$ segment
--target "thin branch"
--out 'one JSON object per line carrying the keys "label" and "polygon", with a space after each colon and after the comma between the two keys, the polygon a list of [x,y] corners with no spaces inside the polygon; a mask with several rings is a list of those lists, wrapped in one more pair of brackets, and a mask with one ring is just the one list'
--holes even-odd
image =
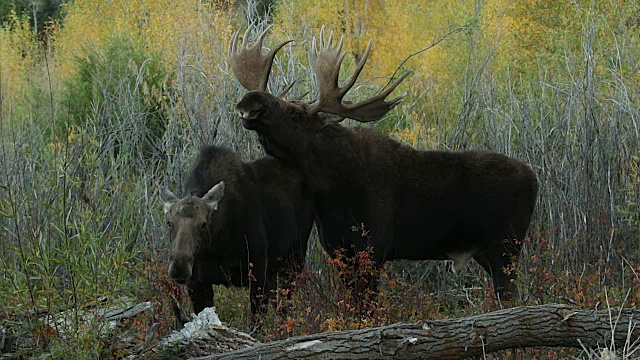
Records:
{"label": "thin branch", "polygon": [[450,36],[459,32],[467,28],[467,26],[461,26],[450,31],[436,40],[426,47],[415,52],[406,57],[398,66],[389,78],[388,81],[382,89],[385,89],[391,82],[399,71],[403,66],[409,59],[426,51],[434,47],[444,40]]}

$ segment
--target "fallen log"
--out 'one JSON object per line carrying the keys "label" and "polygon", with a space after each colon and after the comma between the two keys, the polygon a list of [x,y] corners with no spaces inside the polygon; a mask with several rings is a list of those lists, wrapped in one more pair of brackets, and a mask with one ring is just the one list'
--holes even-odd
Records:
{"label": "fallen log", "polygon": [[622,352],[635,350],[640,354],[640,310],[624,308],[601,310],[579,310],[566,305],[546,305],[509,308],[485,314],[463,318],[426,321],[420,323],[398,324],[364,329],[316,334],[255,345],[235,351],[195,358],[199,360],[228,359],[316,359],[320,358],[343,359],[422,359],[426,358],[457,359],[481,355],[505,349],[535,347],[568,347],[590,349],[613,347]]}

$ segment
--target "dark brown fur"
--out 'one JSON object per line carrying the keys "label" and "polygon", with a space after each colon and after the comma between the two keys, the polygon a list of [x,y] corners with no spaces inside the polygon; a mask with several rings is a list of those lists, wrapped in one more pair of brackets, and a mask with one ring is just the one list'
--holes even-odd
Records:
{"label": "dark brown fur", "polygon": [[[235,107],[245,127],[257,132],[266,152],[300,171],[316,205],[321,242],[329,254],[340,248],[352,251],[372,246],[376,263],[382,265],[386,260],[401,259],[452,259],[457,267],[466,262],[465,253],[471,256],[492,276],[497,295],[507,298],[516,290],[512,284],[513,273],[505,274],[504,268],[517,259],[536,203],[538,185],[536,176],[528,166],[505,155],[487,151],[445,152],[441,151],[420,151],[400,143],[373,129],[364,127],[348,128],[327,121],[320,115],[309,112],[305,106],[285,101],[263,91],[250,91]],[[368,236],[352,229],[363,225],[368,231]]]}
{"label": "dark brown fur", "polygon": [[[186,282],[195,312],[200,312],[204,307],[213,306],[212,284],[240,286],[249,286],[252,315],[256,314],[277,286],[275,278],[295,275],[304,265],[307,243],[314,219],[314,209],[310,197],[304,193],[300,173],[269,156],[248,163],[242,162],[237,154],[220,147],[208,146],[202,149],[190,173],[187,188],[189,195],[179,200],[169,192],[162,191],[169,222],[173,224],[171,231],[170,277],[180,282]],[[217,210],[207,211],[207,192],[220,181],[224,181],[224,194],[217,204]],[[187,265],[191,255],[192,269]],[[180,265],[178,259],[185,259]]]}

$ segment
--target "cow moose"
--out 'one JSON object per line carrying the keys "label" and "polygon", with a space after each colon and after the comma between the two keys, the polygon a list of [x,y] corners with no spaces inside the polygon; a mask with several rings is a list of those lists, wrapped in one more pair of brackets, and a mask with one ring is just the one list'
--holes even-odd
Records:
{"label": "cow moose", "polygon": [[187,183],[187,196],[180,199],[165,187],[161,187],[161,198],[171,237],[168,275],[175,283],[186,284],[195,313],[213,305],[213,293],[212,284],[232,286],[248,286],[250,294],[251,322],[255,321],[256,314],[262,310],[269,297],[277,287],[277,278],[287,279],[287,286],[293,276],[303,269],[306,253],[307,243],[315,216],[315,212],[311,197],[304,192],[301,173],[269,156],[250,162],[243,162],[235,152],[216,146],[204,146],[200,151],[190,171]]}
{"label": "cow moose", "polygon": [[[498,153],[481,150],[461,151],[420,151],[396,141],[370,127],[346,127],[339,124],[340,119],[349,118],[364,123],[378,120],[399,103],[404,95],[387,101],[386,97],[403,81],[407,74],[400,77],[378,95],[356,103],[343,100],[362,70],[371,50],[371,41],[352,75],[341,88],[337,82],[343,57],[342,38],[336,47],[331,34],[327,41],[322,28],[318,43],[313,39],[311,60],[318,83],[318,98],[312,102],[288,101],[267,91],[267,81],[275,54],[286,42],[275,47],[266,56],[261,52],[267,29],[250,45],[245,32],[243,44],[239,45],[239,32],[234,33],[229,50],[231,67],[237,79],[248,91],[234,108],[245,128],[256,132],[266,152],[300,171],[315,203],[321,244],[330,255],[343,248],[349,256],[370,247],[374,262],[380,267],[387,260],[401,259],[418,260],[452,260],[454,272],[462,270],[469,259],[474,258],[492,278],[496,296],[503,300],[513,299],[517,293],[513,272],[505,272],[505,268],[517,260],[536,204],[538,185],[536,176],[530,167],[519,161]],[[367,286],[375,291],[377,282],[374,278]],[[352,231],[363,226],[368,231]]]}

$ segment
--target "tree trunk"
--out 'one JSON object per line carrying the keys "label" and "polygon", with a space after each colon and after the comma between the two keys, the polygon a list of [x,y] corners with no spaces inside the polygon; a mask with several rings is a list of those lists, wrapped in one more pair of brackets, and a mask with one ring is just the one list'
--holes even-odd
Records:
{"label": "tree trunk", "polygon": [[324,359],[422,359],[426,358],[457,359],[513,348],[540,347],[563,347],[586,348],[611,347],[613,340],[618,350],[640,345],[640,309],[614,309],[595,311],[574,309],[566,305],[544,305],[540,306],[516,307],[464,318],[436,320],[410,324],[397,324],[373,328],[317,334],[260,344],[235,351],[197,358],[201,360],[220,359]]}

